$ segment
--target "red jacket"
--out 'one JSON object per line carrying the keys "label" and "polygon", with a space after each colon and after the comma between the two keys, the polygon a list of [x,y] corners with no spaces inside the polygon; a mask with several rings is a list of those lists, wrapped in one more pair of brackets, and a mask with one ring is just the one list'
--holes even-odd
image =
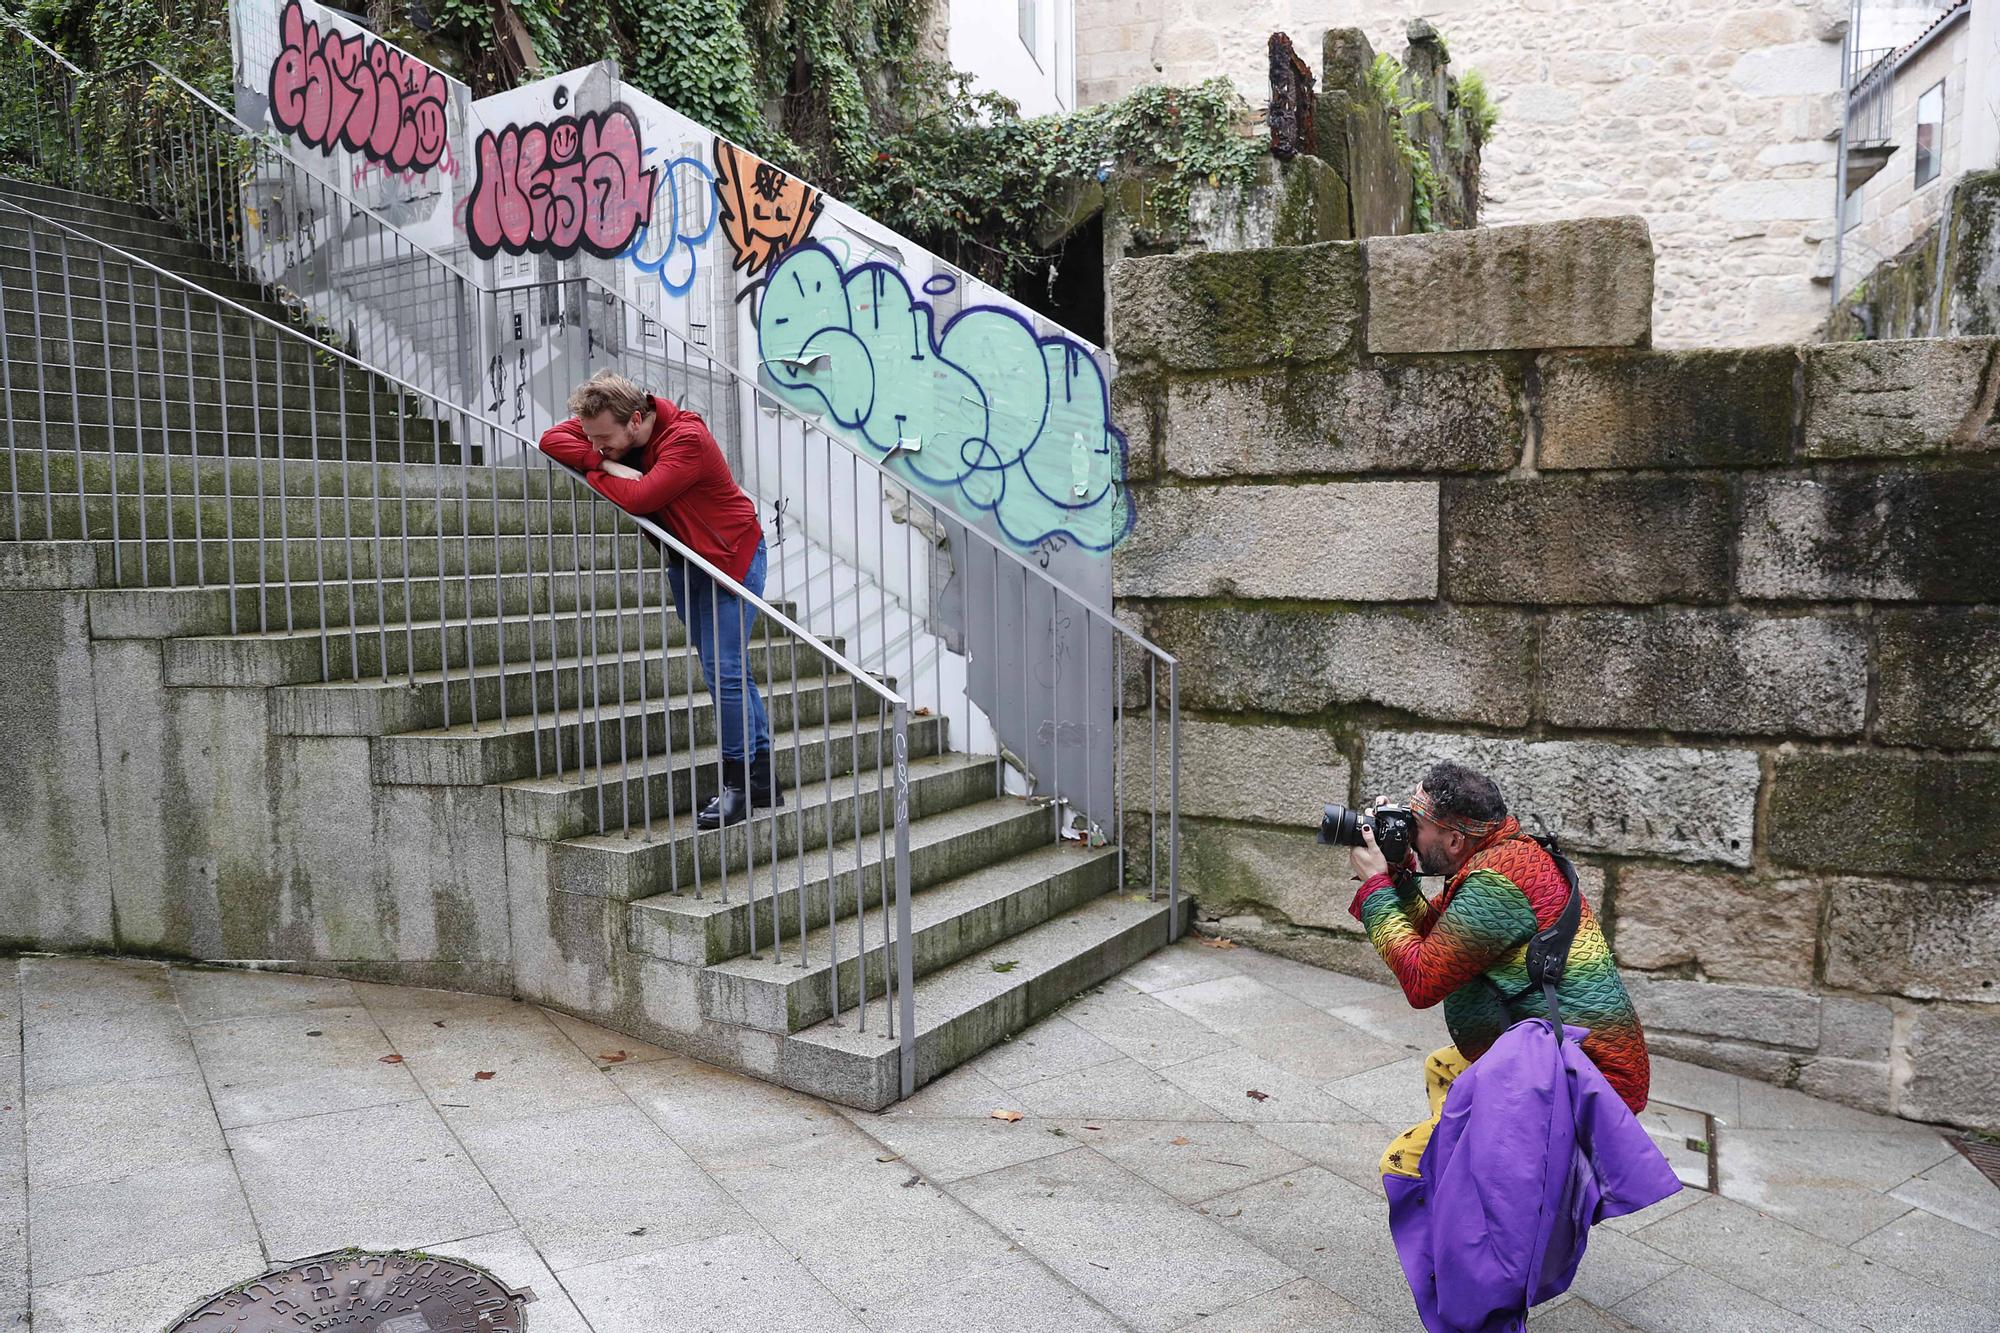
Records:
{"label": "red jacket", "polygon": [[543,435],[538,445],[548,455],[581,472],[595,490],[627,512],[649,518],[715,566],[739,581],[746,575],[763,534],[754,504],[736,483],[721,450],[700,416],[656,396],[651,399],[656,415],[655,430],[639,458],[626,461],[643,476],[633,481],[603,472],[603,460],[574,418],[558,423]]}

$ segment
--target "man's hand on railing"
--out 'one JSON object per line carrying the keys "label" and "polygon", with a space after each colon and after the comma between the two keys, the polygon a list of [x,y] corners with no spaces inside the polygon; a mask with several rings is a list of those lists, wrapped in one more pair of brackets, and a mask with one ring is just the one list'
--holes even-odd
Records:
{"label": "man's hand on railing", "polygon": [[618,462],[607,460],[601,464],[601,470],[610,475],[628,480],[638,480],[642,478],[642,473],[628,466]]}

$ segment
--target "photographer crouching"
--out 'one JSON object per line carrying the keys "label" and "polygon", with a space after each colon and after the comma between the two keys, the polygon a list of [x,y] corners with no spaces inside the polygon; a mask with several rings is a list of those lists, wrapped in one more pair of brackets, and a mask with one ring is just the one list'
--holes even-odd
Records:
{"label": "photographer crouching", "polygon": [[[1442,1004],[1452,1045],[1431,1053],[1425,1071],[1432,1118],[1397,1137],[1382,1155],[1381,1172],[1414,1178],[1452,1083],[1514,1023],[1548,1014],[1542,990],[1530,980],[1527,964],[1530,941],[1561,918],[1571,892],[1554,858],[1511,817],[1494,781],[1457,763],[1438,762],[1429,769],[1404,808],[1381,802],[1364,813],[1329,805],[1320,840],[1349,846],[1351,867],[1362,882],[1350,908],[1414,1007]],[[1580,1047],[1634,1114],[1646,1106],[1650,1070],[1644,1035],[1607,943],[1588,905],[1583,903],[1557,994],[1564,1024],[1589,1030]],[[1443,892],[1431,900],[1418,887],[1418,874],[1444,878]]]}

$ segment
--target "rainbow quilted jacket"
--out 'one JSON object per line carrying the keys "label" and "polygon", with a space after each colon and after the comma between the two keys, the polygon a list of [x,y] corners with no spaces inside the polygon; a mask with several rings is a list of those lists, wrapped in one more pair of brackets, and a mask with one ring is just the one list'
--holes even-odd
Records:
{"label": "rainbow quilted jacket", "polygon": [[[1463,1056],[1476,1061],[1514,1022],[1547,1015],[1541,992],[1529,983],[1525,962],[1528,942],[1537,930],[1554,922],[1567,900],[1567,885],[1549,855],[1510,818],[1481,844],[1433,903],[1419,891],[1402,891],[1388,874],[1364,882],[1350,907],[1414,1007],[1424,1008],[1443,1002],[1449,1035]],[[1644,1035],[1605,938],[1586,901],[1558,993],[1564,1023],[1588,1029],[1582,1048],[1634,1113],[1645,1108],[1651,1074]]]}

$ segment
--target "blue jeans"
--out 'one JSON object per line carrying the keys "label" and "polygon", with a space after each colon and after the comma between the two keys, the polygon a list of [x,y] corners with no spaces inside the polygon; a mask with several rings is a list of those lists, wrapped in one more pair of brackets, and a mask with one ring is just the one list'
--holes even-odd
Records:
{"label": "blue jeans", "polygon": [[[720,708],[719,729],[724,760],[738,762],[771,749],[771,732],[764,704],[745,662],[745,642],[757,616],[756,608],[731,592],[719,590],[709,574],[676,561],[669,564],[668,578],[678,615],[688,627],[709,692]],[[757,597],[763,595],[767,570],[766,547],[761,541],[741,584]],[[752,743],[746,752],[744,726],[747,711]]]}

